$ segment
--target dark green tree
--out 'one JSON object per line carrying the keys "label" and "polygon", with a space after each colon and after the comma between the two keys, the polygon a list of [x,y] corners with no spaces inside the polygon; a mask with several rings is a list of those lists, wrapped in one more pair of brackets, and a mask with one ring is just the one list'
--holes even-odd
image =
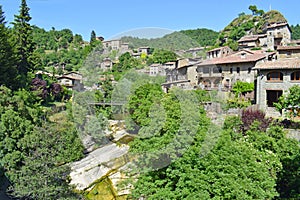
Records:
{"label": "dark green tree", "polygon": [[11,43],[10,42],[10,37],[9,32],[6,26],[5,25],[5,18],[3,10],[2,12],[2,7],[0,4],[0,53],[1,51],[0,58],[0,85],[4,85],[10,88],[14,87],[16,81],[17,71],[15,63],[13,48]]}
{"label": "dark green tree", "polygon": [[293,40],[297,40],[300,39],[300,25],[298,24],[294,25],[291,25],[292,34],[292,38]]}
{"label": "dark green tree", "polygon": [[90,38],[90,44],[92,45],[96,40],[96,34],[94,30],[92,30]]}
{"label": "dark green tree", "polygon": [[45,123],[42,127],[36,128],[29,134],[24,137],[20,143],[24,149],[28,149],[28,151],[23,151],[22,154],[24,158],[23,164],[20,168],[9,174],[9,176],[13,183],[12,187],[13,195],[17,197],[26,197],[30,199],[78,199],[71,189],[68,183],[68,175],[70,172],[70,167],[64,164],[78,159],[82,157],[83,148],[72,123],[64,122],[59,124],[55,124]]}
{"label": "dark green tree", "polygon": [[256,5],[251,5],[248,7],[250,8],[248,9],[252,11],[252,15],[256,15],[258,10]]}
{"label": "dark green tree", "polygon": [[28,72],[33,72],[33,71],[36,67],[38,61],[34,54],[35,47],[34,46],[32,35],[32,27],[30,24],[31,17],[29,13],[30,8],[27,5],[26,0],[22,0],[20,7],[19,14],[15,16],[14,22],[13,23],[14,27],[13,28],[14,34],[15,44],[17,59],[17,68],[19,75],[20,88],[25,86],[28,80],[27,79]]}

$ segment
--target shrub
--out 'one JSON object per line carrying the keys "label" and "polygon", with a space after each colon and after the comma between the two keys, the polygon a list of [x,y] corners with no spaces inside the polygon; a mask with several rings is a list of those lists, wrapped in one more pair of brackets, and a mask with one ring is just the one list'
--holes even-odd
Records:
{"label": "shrub", "polygon": [[254,122],[256,121],[259,123],[258,128],[261,131],[266,131],[272,121],[272,119],[270,118],[266,118],[264,112],[260,110],[248,109],[246,109],[242,111],[242,114],[241,119],[243,123],[242,129],[243,133],[247,132],[251,127]]}

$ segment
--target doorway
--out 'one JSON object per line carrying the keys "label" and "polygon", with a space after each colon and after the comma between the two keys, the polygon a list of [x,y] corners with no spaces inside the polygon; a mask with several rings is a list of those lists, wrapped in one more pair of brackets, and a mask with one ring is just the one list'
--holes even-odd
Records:
{"label": "doorway", "polygon": [[267,103],[268,107],[274,107],[273,103],[277,103],[279,101],[279,97],[282,96],[283,91],[281,90],[268,90],[266,91],[267,95]]}

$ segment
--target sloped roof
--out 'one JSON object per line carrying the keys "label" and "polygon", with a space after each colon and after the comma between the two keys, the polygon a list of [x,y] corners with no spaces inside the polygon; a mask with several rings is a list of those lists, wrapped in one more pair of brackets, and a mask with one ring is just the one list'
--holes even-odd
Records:
{"label": "sloped roof", "polygon": [[277,49],[278,51],[285,50],[300,50],[300,45],[295,45],[297,46],[278,46]]}
{"label": "sloped roof", "polygon": [[289,26],[287,22],[282,22],[280,23],[274,23],[267,26],[268,30],[270,28],[275,28],[285,26],[287,26],[285,25]]}
{"label": "sloped roof", "polygon": [[[221,64],[240,63],[255,62],[261,60],[265,58],[269,55],[275,53],[265,53],[249,51],[242,50],[234,54],[221,58],[217,58],[206,60],[199,64],[198,65],[198,66],[215,65]],[[241,55],[244,54],[244,56]]]}
{"label": "sloped roof", "polygon": [[287,69],[300,69],[300,59],[296,58],[288,58],[286,59],[282,59],[274,61],[272,61],[261,63],[254,67],[253,69]]}

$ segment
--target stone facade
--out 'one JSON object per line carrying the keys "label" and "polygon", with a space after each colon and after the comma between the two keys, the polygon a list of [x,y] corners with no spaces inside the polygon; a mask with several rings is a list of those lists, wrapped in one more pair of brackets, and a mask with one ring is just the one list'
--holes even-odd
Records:
{"label": "stone facade", "polygon": [[173,66],[171,62],[167,65],[171,67],[167,68],[166,69],[166,83],[162,84],[163,89],[166,93],[172,87],[179,87],[183,89],[192,89],[196,87],[197,87],[198,77],[196,69],[197,69],[197,64],[201,61],[197,61],[193,59],[180,59],[175,62],[175,67]]}
{"label": "stone facade", "polygon": [[236,81],[250,82],[254,82],[255,73],[252,69],[259,63],[271,56],[271,57],[276,53],[265,53],[258,51],[259,52],[253,51],[243,50],[236,53],[226,57],[222,58],[209,59],[201,63],[197,66],[198,78],[198,83],[201,88],[209,90],[224,90],[226,91],[231,89],[233,85]]}
{"label": "stone facade", "polygon": [[298,45],[296,46],[278,46],[277,49],[279,59],[284,58],[300,58],[300,46]]}
{"label": "stone facade", "polygon": [[287,46],[291,41],[291,31],[289,26],[288,23],[284,22],[286,23],[276,23],[272,24],[267,27],[267,48],[271,50],[276,50],[277,48],[277,46]]}
{"label": "stone facade", "polygon": [[271,24],[266,27],[266,31],[264,34],[254,35],[247,35],[243,37],[238,41],[240,50],[241,49],[249,49],[253,48],[260,47],[264,50],[276,50],[278,46],[287,46],[291,41],[291,31],[289,26],[288,23],[284,22],[285,23],[275,23]]}
{"label": "stone facade", "polygon": [[207,59],[220,58],[225,57],[233,53],[233,50],[231,49],[227,46],[223,47],[217,48],[211,50],[207,52]]}
{"label": "stone facade", "polygon": [[296,58],[291,59],[282,59],[275,61],[262,63],[254,68],[258,71],[258,75],[256,81],[257,85],[256,92],[256,102],[259,106],[260,109],[265,110],[269,107],[273,107],[273,102],[278,102],[278,98],[288,92],[289,88],[295,85],[300,85],[300,60]]}

